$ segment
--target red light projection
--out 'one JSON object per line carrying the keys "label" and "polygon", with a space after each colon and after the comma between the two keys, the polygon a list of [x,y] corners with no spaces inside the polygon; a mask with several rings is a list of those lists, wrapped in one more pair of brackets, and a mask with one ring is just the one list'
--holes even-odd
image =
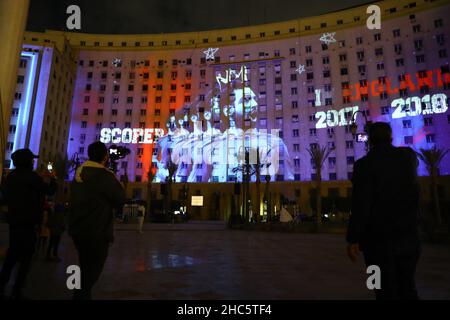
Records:
{"label": "red light projection", "polygon": [[419,91],[421,87],[436,88],[442,88],[446,82],[446,84],[450,83],[450,72],[442,73],[441,68],[433,71],[424,71],[416,73],[415,76],[416,82],[413,81],[413,76],[410,74],[403,75],[399,80],[399,87],[393,87],[393,81],[388,77],[384,77],[384,82],[382,79],[374,80],[363,85],[360,83],[350,84],[342,90],[343,96],[346,97],[350,97],[350,101],[360,101],[363,96],[369,96],[378,97],[381,93],[393,94],[397,94],[400,90],[407,89],[411,92]]}

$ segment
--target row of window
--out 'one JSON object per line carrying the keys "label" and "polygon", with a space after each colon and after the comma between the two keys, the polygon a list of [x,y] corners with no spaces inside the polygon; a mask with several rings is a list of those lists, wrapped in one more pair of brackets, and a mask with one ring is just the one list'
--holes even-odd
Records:
{"label": "row of window", "polygon": [[[416,51],[421,51],[423,48],[423,40],[419,39],[414,41],[414,47]],[[396,54],[400,54],[403,52],[403,48],[402,44],[394,44],[394,50]],[[447,50],[443,48],[438,50],[438,58],[447,58]],[[440,45],[444,45],[444,34],[436,35],[436,40]],[[359,51],[356,53],[359,61],[363,61],[365,57],[364,51]],[[383,56],[383,48],[375,48],[375,55],[378,57]],[[306,67],[313,67],[313,58],[309,58],[305,60]],[[338,56],[341,63],[347,61],[347,54],[343,53]],[[322,63],[326,65],[330,64],[330,58],[327,56],[322,57]],[[396,59],[396,66],[403,66],[404,64],[403,59]],[[112,76],[116,79],[121,79],[121,72],[115,72]],[[145,72],[139,75],[144,79],[149,79],[149,72]],[[102,71],[101,74],[101,80],[107,80],[107,72]],[[296,61],[290,61],[290,68],[296,68],[298,65]],[[163,72],[160,70],[157,74],[157,79],[163,79]],[[175,71],[171,73],[172,79],[176,79],[179,74]],[[135,72],[129,72],[129,79],[135,79]],[[87,72],[87,79],[93,79],[93,73],[91,72]],[[416,59],[416,63],[424,62],[424,56]],[[186,71],[186,78],[190,78],[192,75],[192,71]],[[108,62],[107,59],[99,62],[101,62],[103,66],[107,66]],[[145,59],[144,65],[149,66],[151,61]],[[245,54],[243,59],[247,60],[250,58],[250,54]],[[206,70],[201,70],[199,75],[204,76]],[[172,63],[173,65],[177,65],[179,61],[175,59]],[[192,63],[191,59],[187,59],[186,64],[189,65]],[[89,66],[93,66],[95,61],[91,60],[89,62]],[[132,60],[131,65],[136,67],[136,61]],[[230,57],[230,61],[234,61],[234,55]],[[220,58],[216,57],[216,63],[220,62]],[[205,63],[204,58],[201,58],[201,64]],[[295,53],[295,48],[291,48],[290,51]],[[83,65],[84,61],[80,59],[80,65]],[[159,65],[165,61],[159,60]],[[22,61],[26,63],[26,59]],[[378,68],[378,70],[385,68]],[[264,53],[259,53],[264,55]],[[121,66],[121,64],[117,66]]]}
{"label": "row of window", "polygon": [[[147,45],[151,47],[155,46],[155,42],[151,41],[147,42],[135,41],[134,46],[138,47]],[[434,27],[439,28],[443,27],[443,19],[435,19],[434,22]],[[419,33],[422,29],[420,24],[414,24],[412,28],[413,33]],[[400,37],[400,29],[393,30],[393,37]],[[381,34],[374,34],[374,41],[381,41]],[[280,30],[276,30],[272,32],[274,36],[278,36],[282,34]],[[201,42],[204,44],[210,43],[210,38],[203,38]],[[265,38],[267,34],[264,32],[259,32],[259,38]],[[126,47],[130,44],[125,41],[120,42],[120,46]],[[169,42],[166,40],[161,41],[161,46],[168,46]],[[252,34],[245,34],[244,39],[253,39]],[[230,41],[236,41],[238,38],[235,34],[230,37]],[[305,25],[303,30],[307,31],[311,30],[311,25]],[[353,19],[354,23],[360,21],[360,17],[356,15]],[[328,24],[324,22],[320,24],[320,28],[327,28]],[[341,25],[345,22],[341,19],[336,21],[336,25]],[[215,42],[220,42],[224,41],[223,37],[217,37]],[[290,28],[288,33],[296,33],[296,28]],[[175,40],[175,45],[182,45],[182,40]],[[197,42],[193,39],[189,40],[189,45],[193,45]],[[80,41],[80,46],[85,46],[87,45],[86,41]],[[110,41],[106,44],[111,47],[114,46],[114,42]],[[415,21],[415,15],[410,15],[410,19],[412,22]],[[389,9],[389,13],[396,12],[396,8]],[[94,42],[94,46],[100,46],[100,41]],[[357,45],[363,42],[357,40]],[[38,40],[34,38],[31,40],[35,41]]]}

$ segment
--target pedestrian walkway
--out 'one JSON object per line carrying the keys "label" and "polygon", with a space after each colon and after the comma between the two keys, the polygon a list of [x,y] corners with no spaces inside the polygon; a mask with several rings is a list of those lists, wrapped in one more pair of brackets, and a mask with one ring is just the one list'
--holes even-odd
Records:
{"label": "pedestrian walkway", "polygon": [[[345,254],[345,242],[342,235],[239,231],[227,230],[224,223],[209,222],[184,224],[146,224],[142,235],[138,233],[134,224],[116,225],[115,242],[112,247],[103,273],[93,293],[95,299],[372,299],[374,295],[365,288],[366,279],[362,259],[356,264],[350,263]],[[60,249],[63,262],[46,262],[41,258],[35,259],[26,290],[27,297],[37,299],[71,299],[71,293],[66,287],[66,266],[78,263],[71,239],[65,235]],[[450,299],[450,251],[448,247],[424,245],[422,258],[419,263],[417,281],[422,299]],[[0,225],[0,251],[6,247],[8,233],[5,225]]]}

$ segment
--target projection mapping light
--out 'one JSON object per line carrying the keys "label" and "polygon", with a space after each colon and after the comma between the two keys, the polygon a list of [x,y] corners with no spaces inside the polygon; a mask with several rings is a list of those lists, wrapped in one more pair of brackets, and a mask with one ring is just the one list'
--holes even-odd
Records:
{"label": "projection mapping light", "polygon": [[122,65],[122,60],[119,58],[115,58],[112,63],[114,67],[121,67]]}
{"label": "projection mapping light", "polygon": [[[283,174],[285,180],[294,180],[292,162],[286,145],[281,137],[278,129],[267,130],[258,127],[259,98],[248,84],[250,77],[250,69],[243,64],[234,68],[226,68],[214,71],[215,85],[203,98],[190,105],[190,112],[186,115],[185,108],[181,108],[169,118],[166,124],[166,134],[157,141],[154,147],[157,151],[153,154],[152,161],[157,169],[155,177],[156,182],[164,181],[169,173],[167,163],[173,163],[178,166],[174,177],[177,182],[216,182],[239,181],[243,180],[243,169],[246,161],[243,150],[248,150],[249,155],[248,164],[254,168],[259,165],[261,176],[270,175],[273,181],[279,175]],[[212,48],[204,54],[214,54]],[[281,153],[284,157],[283,163],[279,157]]]}
{"label": "projection mapping light", "polygon": [[123,159],[131,153],[130,149],[120,146],[113,145],[109,147],[109,156],[110,160],[115,161],[122,159]]}
{"label": "projection mapping light", "polygon": [[357,136],[356,141],[360,143],[364,143],[368,142],[369,138],[368,140],[368,134],[366,133],[359,133],[355,136]]}
{"label": "projection mapping light", "polygon": [[301,73],[305,72],[305,66],[303,65],[299,65],[299,66],[296,70],[299,74],[303,74]]}
{"label": "projection mapping light", "polygon": [[210,48],[203,52],[205,55],[206,60],[215,60],[215,53],[220,49],[218,48]]}
{"label": "projection mapping light", "polygon": [[328,45],[332,43],[333,43],[337,42],[335,38],[334,37],[336,33],[334,32],[330,33],[324,33],[320,39],[320,41],[321,41]]}

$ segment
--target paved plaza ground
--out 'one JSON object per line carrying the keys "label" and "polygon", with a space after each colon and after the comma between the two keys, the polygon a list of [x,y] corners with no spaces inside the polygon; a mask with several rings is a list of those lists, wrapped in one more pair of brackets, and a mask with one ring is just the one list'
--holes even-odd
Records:
{"label": "paved plaza ground", "polygon": [[[144,234],[137,233],[133,224],[116,226],[116,240],[112,247],[102,276],[94,291],[94,299],[373,299],[373,295],[365,286],[366,277],[362,258],[355,264],[349,261],[345,253],[345,243],[343,235],[239,231],[228,230],[222,222],[191,222],[187,224],[146,224]],[[41,257],[35,258],[25,294],[32,299],[71,299],[71,293],[66,287],[66,266],[78,263],[71,239],[65,234],[60,249],[62,263],[47,262]],[[450,299],[450,251],[448,246],[426,244],[418,267],[417,284],[422,299]],[[7,244],[7,225],[0,225],[0,251],[5,251]]]}

